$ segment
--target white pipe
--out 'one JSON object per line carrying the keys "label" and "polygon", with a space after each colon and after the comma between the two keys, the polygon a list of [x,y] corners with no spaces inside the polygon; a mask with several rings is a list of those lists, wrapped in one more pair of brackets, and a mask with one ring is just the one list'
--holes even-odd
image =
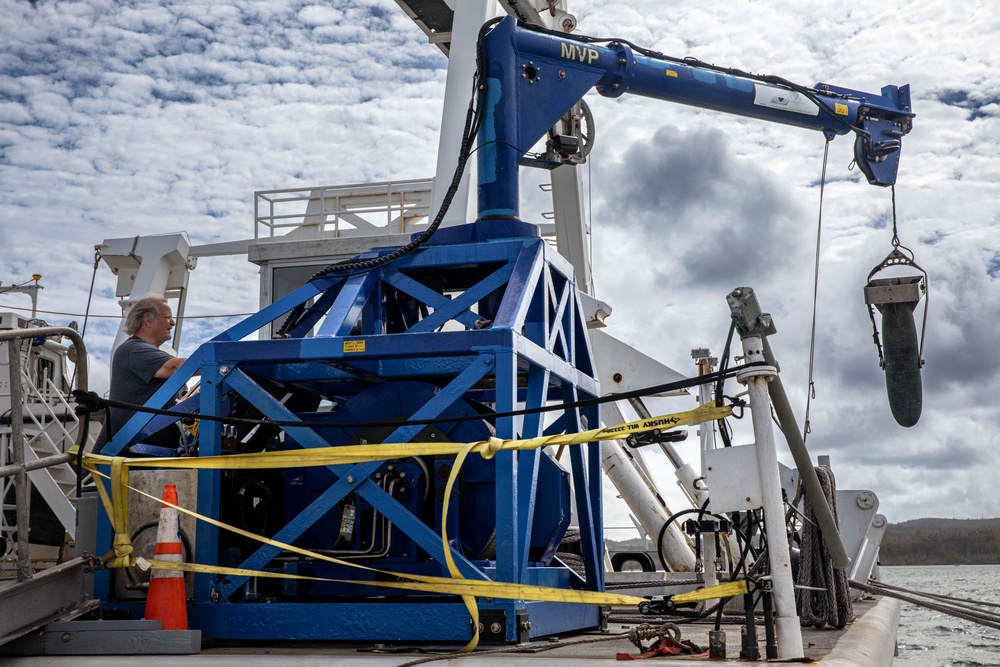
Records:
{"label": "white pipe", "polygon": [[[645,531],[655,540],[672,513],[651,482],[642,475],[639,469],[617,441],[605,441],[602,446],[602,465],[604,471]],[[694,572],[695,560],[691,545],[677,522],[673,521],[666,532],[660,548],[667,564],[672,571]],[[603,407],[605,411],[616,411],[621,423],[625,421],[617,405],[611,402]]]}
{"label": "white pipe", "polygon": [[[800,621],[796,613],[794,583],[792,576],[790,555],[785,525],[785,517],[778,463],[772,427],[768,381],[778,373],[773,366],[758,366],[737,375],[737,381],[747,385],[752,418],[760,484],[762,495],[775,613],[775,624],[778,654],[778,659],[795,659],[803,656]],[[749,364],[765,362],[761,337],[752,335],[742,338],[745,362]]]}
{"label": "white pipe", "polygon": [[[450,184],[458,159],[468,106],[473,93],[473,78],[476,71],[476,54],[478,34],[482,25],[495,14],[495,0],[463,0],[448,3],[454,10],[450,47],[436,169],[430,208],[431,220],[437,215]],[[467,223],[475,218],[475,206],[470,194],[470,182],[475,181],[476,159],[469,162],[451,206],[445,216],[441,226],[449,226]]]}

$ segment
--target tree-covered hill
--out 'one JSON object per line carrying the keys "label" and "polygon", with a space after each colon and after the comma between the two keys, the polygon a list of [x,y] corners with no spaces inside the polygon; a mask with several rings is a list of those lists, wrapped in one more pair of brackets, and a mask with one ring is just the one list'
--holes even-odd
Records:
{"label": "tree-covered hill", "polygon": [[920,565],[1000,563],[1000,519],[946,519],[926,518],[888,525],[881,544],[880,561],[883,565]]}

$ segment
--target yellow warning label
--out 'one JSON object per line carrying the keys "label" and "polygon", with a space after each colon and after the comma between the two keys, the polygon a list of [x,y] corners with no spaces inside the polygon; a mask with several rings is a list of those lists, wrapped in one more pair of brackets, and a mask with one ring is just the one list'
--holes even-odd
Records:
{"label": "yellow warning label", "polygon": [[835,103],[835,113],[838,115],[842,115],[846,116],[850,113],[847,105],[839,103]]}
{"label": "yellow warning label", "polygon": [[366,348],[366,340],[345,340],[343,344],[343,352],[347,353],[360,352],[364,352]]}
{"label": "yellow warning label", "polygon": [[675,78],[678,77],[678,73],[675,71],[671,69],[666,69],[665,72],[666,76]]}

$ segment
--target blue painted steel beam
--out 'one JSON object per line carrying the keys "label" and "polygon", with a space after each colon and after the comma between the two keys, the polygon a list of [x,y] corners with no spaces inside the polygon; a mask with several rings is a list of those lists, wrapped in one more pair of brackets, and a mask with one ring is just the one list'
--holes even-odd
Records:
{"label": "blue painted steel beam", "polygon": [[508,282],[513,266],[509,263],[504,265],[453,299],[434,299],[437,303],[433,312],[408,329],[409,333],[433,331],[453,319],[457,320],[469,328],[474,328],[478,319],[482,319],[480,315],[473,313],[469,310],[481,300],[504,286]]}
{"label": "blue painted steel beam", "polygon": [[537,243],[530,246],[526,245],[523,251],[517,256],[510,280],[503,300],[497,314],[496,325],[500,326],[511,327],[526,321],[535,289],[543,273],[547,268],[545,260],[548,254],[544,243]]}
{"label": "blue painted steel beam", "polygon": [[[223,402],[227,388],[221,370],[221,363],[204,363],[201,368],[200,399],[200,409],[203,414],[222,414]],[[197,510],[201,515],[216,518],[221,516],[221,470],[198,470]],[[196,521],[195,563],[217,563],[218,554],[219,528],[204,521]],[[199,425],[199,456],[217,456],[222,454],[222,431],[220,423],[202,420]],[[207,574],[196,574],[194,580],[194,595],[196,600],[209,600],[215,577]]]}
{"label": "blue painted steel beam", "polygon": [[[496,473],[495,491],[496,503],[496,566],[499,579],[514,583],[520,583],[523,574],[520,567],[521,543],[529,537],[518,532],[520,513],[527,510],[523,505],[524,499],[520,496],[518,459],[516,451],[501,451],[494,457]],[[496,387],[495,407],[498,413],[510,412],[516,408],[517,392],[517,361],[514,352],[509,348],[494,350]],[[514,418],[509,416],[496,418],[496,435],[500,438],[516,438]]]}
{"label": "blue painted steel beam", "polygon": [[346,336],[350,334],[370,296],[371,289],[379,279],[379,272],[372,271],[359,275],[351,276],[341,288],[327,314],[317,336]]}
{"label": "blue painted steel beam", "polygon": [[[394,267],[415,270],[423,269],[468,267],[515,260],[521,251],[522,246],[545,241],[536,236],[520,236],[507,239],[502,238],[479,242],[433,245],[426,245],[394,263]],[[446,231],[441,229],[438,234]]]}
{"label": "blue painted steel beam", "polygon": [[[576,490],[577,518],[580,534],[581,550],[585,566],[588,588],[595,590],[603,590],[604,583],[603,568],[603,541],[598,541],[601,531],[600,521],[602,512],[601,497],[602,487],[599,476],[595,485],[593,450],[600,450],[600,443],[592,443],[570,447],[569,452],[574,485]],[[580,408],[568,408],[565,414],[569,431],[576,432],[583,429]],[[571,385],[564,385],[564,401],[568,403],[573,402],[581,398],[575,387]],[[598,422],[591,424],[588,416],[587,427],[596,427]],[[597,462],[597,474],[601,471],[599,456]]]}
{"label": "blue painted steel beam", "polygon": [[[484,106],[485,118],[479,137],[479,218],[519,218],[518,162],[592,87],[608,98],[627,93],[821,131],[829,137],[847,133],[852,126],[871,134],[870,150],[860,157],[875,175],[867,174],[871,183],[882,185],[894,184],[901,137],[909,131],[912,117],[908,87],[885,86],[879,95],[821,84],[811,91],[822,107],[786,86],[644,55],[619,42],[604,46],[563,34],[556,35],[520,27],[508,16],[485,35],[484,60],[487,90]],[[887,126],[870,122],[874,119],[889,121]]]}
{"label": "blue painted steel beam", "polygon": [[[461,601],[441,602],[424,605],[380,599],[377,603],[338,602],[335,613],[331,613],[331,605],[322,603],[289,603],[249,604],[227,603],[189,605],[188,613],[191,626],[202,629],[203,635],[223,639],[246,640],[267,640],[290,639],[302,640],[409,641],[442,641],[463,643],[472,638],[469,612]],[[529,637],[541,637],[600,625],[600,608],[590,605],[574,605],[562,603],[526,602],[519,606],[526,610],[531,624]],[[484,602],[480,609],[499,608]],[[142,615],[142,605],[134,605],[137,614]],[[517,639],[508,635],[508,642]]]}
{"label": "blue painted steel beam", "polygon": [[[525,498],[525,510],[519,514],[518,532],[525,536],[531,536],[536,508],[536,494],[538,482],[539,457],[543,455],[541,450],[527,450],[519,453],[518,464],[518,498]],[[529,374],[527,392],[524,400],[527,405],[544,405],[549,376],[547,369],[541,368],[533,371]],[[540,437],[542,429],[542,414],[536,413],[523,416],[521,438]],[[530,539],[524,539],[518,559],[521,567],[520,578],[524,580],[529,563]]]}
{"label": "blue painted steel beam", "polygon": [[341,276],[331,276],[317,279],[309,282],[282,298],[266,306],[260,311],[214,337],[212,342],[240,341],[269,325],[278,318],[283,316],[296,307],[325,292],[332,287],[346,279]]}
{"label": "blue painted steel beam", "polygon": [[[355,360],[396,359],[416,354],[442,356],[475,354],[475,348],[482,346],[512,346],[513,332],[501,326],[483,330],[415,333],[406,335],[354,336],[339,338],[313,338],[235,342],[211,342],[204,345],[214,347],[216,357],[238,363],[244,362],[259,363],[298,363],[311,361],[332,362],[346,361],[348,365]],[[363,343],[363,351],[344,350],[344,344],[350,342]]]}

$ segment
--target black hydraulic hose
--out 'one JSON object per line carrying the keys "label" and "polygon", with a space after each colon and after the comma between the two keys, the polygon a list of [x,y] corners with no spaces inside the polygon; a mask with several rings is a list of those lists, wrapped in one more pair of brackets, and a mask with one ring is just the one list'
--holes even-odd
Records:
{"label": "black hydraulic hose", "polygon": [[[716,406],[721,406],[724,396],[724,374],[729,365],[729,359],[732,341],[736,330],[737,320],[735,314],[731,319],[731,324],[728,333],[722,356],[720,358],[719,376],[715,385],[715,398]],[[726,422],[723,420],[719,420],[718,425],[720,436],[723,442],[723,447],[730,447],[732,443]]]}
{"label": "black hydraulic hose", "polygon": [[710,500],[706,500],[699,508],[690,508],[683,510],[671,515],[664,523],[659,532],[657,540],[657,552],[660,563],[664,571],[671,571],[665,562],[665,558],[662,552],[662,542],[665,535],[666,531],[673,522],[680,517],[689,514],[697,512],[700,520],[706,515],[711,516],[720,520],[724,520],[726,518],[706,511]]}
{"label": "black hydraulic hose", "polygon": [[[385,255],[375,258],[361,260],[353,258],[329,265],[311,276],[308,281],[313,281],[333,273],[353,273],[370,271],[393,262],[412,252],[424,244],[437,231],[455,196],[464,174],[466,165],[472,150],[472,143],[481,126],[483,105],[487,89],[486,78],[483,73],[482,50],[485,33],[501,19],[497,18],[483,25],[480,30],[477,43],[477,70],[474,80],[474,90],[468,109],[456,167],[440,208],[431,224],[418,236],[405,245]],[[277,332],[279,336],[287,334],[298,324],[305,310],[303,304],[298,304],[288,315]]]}
{"label": "black hydraulic hose", "polygon": [[82,490],[83,459],[84,449],[88,441],[90,422],[89,414],[85,414],[81,419],[82,423],[81,432],[77,448],[75,463],[76,485],[76,497],[78,500],[81,496]]}
{"label": "black hydraulic hose", "polygon": [[[732,342],[736,328],[737,320],[735,314],[731,319],[731,325],[728,332],[726,341],[723,352],[720,358],[720,364],[719,373],[722,373],[728,366],[731,347]],[[716,406],[722,406],[724,386],[724,377],[719,377],[716,382],[715,389],[715,396]]]}

